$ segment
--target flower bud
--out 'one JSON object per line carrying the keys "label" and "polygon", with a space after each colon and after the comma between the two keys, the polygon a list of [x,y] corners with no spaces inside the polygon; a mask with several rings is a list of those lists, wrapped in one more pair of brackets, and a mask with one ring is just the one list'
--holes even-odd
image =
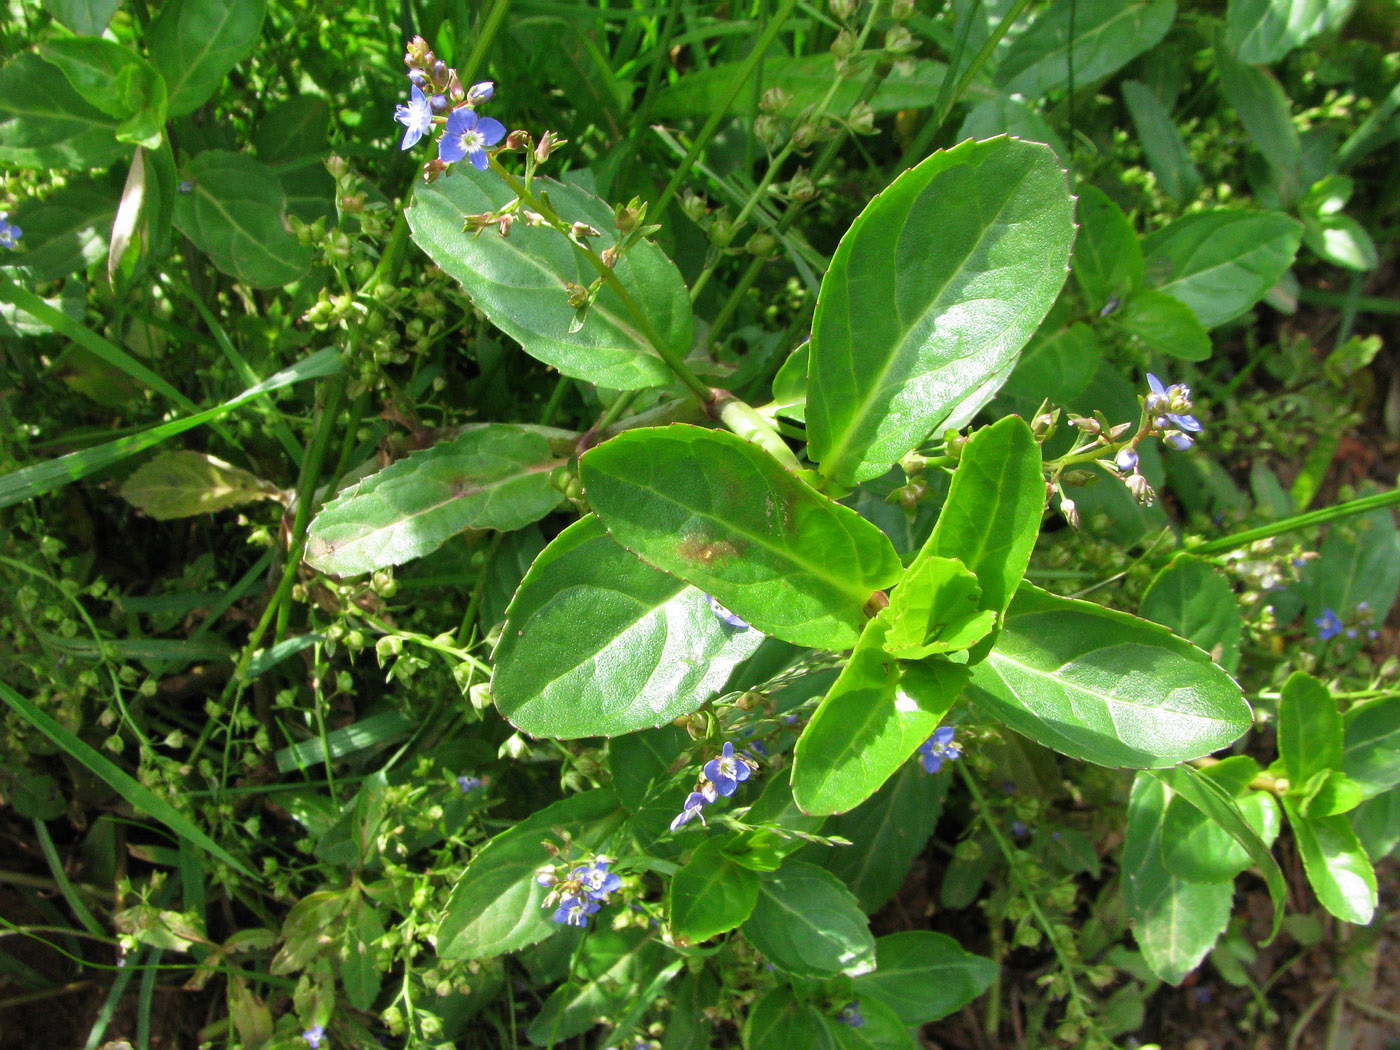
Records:
{"label": "flower bud", "polygon": [[843,29],[837,35],[830,48],[832,54],[840,61],[845,61],[854,53],[856,42],[855,36],[848,29]]}
{"label": "flower bud", "polygon": [[830,9],[833,15],[838,19],[845,21],[849,20],[854,14],[857,8],[859,0],[828,0]]}
{"label": "flower bud", "polygon": [[913,476],[923,472],[927,464],[927,458],[916,451],[910,451],[900,461],[900,465],[907,475]]}
{"label": "flower bud", "polygon": [[682,195],[680,206],[683,213],[694,223],[701,224],[707,210],[705,199],[688,188]]}
{"label": "flower bud", "polygon": [[716,247],[722,249],[728,247],[732,240],[735,232],[734,226],[727,216],[721,215],[716,217],[709,227],[708,234],[710,242]]}
{"label": "flower bud", "polygon": [[600,254],[603,265],[610,269],[614,268],[619,259],[619,253],[616,247],[610,247],[603,250]]}
{"label": "flower bud", "polygon": [[929,486],[922,478],[913,478],[906,485],[896,490],[896,494],[898,501],[905,511],[912,513],[917,510],[919,503],[927,494]]}
{"label": "flower bud", "polygon": [[599,236],[601,232],[588,224],[581,221],[576,221],[571,225],[569,233],[572,238],[576,240],[585,241],[589,238]]}
{"label": "flower bud", "polygon": [[808,121],[798,125],[792,133],[792,143],[795,148],[801,150],[807,150],[816,140],[821,130],[816,123]]}
{"label": "flower bud", "polygon": [[509,150],[527,150],[531,148],[533,140],[528,131],[522,129],[518,129],[510,132],[507,136],[503,148]]}
{"label": "flower bud", "polygon": [[799,169],[793,176],[788,185],[788,195],[793,201],[801,203],[809,202],[817,196],[817,188],[805,170]]}
{"label": "flower bud", "polygon": [[451,98],[454,104],[460,104],[464,102],[466,96],[466,92],[461,83],[455,70],[451,70],[449,74],[446,89],[447,93]]}
{"label": "flower bud", "polygon": [[535,157],[538,162],[542,163],[556,150],[564,144],[565,140],[559,139],[553,131],[545,131],[535,149]]}
{"label": "flower bud", "polygon": [[745,246],[746,251],[752,256],[761,258],[770,254],[777,245],[777,240],[772,234],[760,231],[751,236]]}
{"label": "flower bud", "polygon": [[887,53],[901,55],[909,53],[917,49],[919,45],[907,28],[902,25],[895,25],[888,30],[885,37],[884,48]]}
{"label": "flower bud", "polygon": [[1139,457],[1135,450],[1132,446],[1126,446],[1116,454],[1114,461],[1116,465],[1121,471],[1128,472],[1135,470],[1139,462]]}
{"label": "flower bud", "polygon": [[1126,479],[1126,484],[1136,501],[1143,506],[1151,506],[1155,501],[1155,493],[1145,477],[1136,473]]}
{"label": "flower bud", "polygon": [[915,0],[892,0],[890,8],[890,17],[897,21],[904,21],[911,17],[915,11]]}
{"label": "flower bud", "polygon": [[848,116],[847,123],[853,133],[863,135],[869,135],[876,133],[875,122],[875,112],[868,103],[860,102],[853,107]]}
{"label": "flower bud", "polygon": [[588,290],[584,287],[578,284],[571,282],[566,282],[565,288],[569,305],[577,309],[586,305],[588,301]]}
{"label": "flower bud", "polygon": [[469,105],[476,106],[490,101],[494,94],[494,83],[490,81],[483,81],[472,85],[466,93],[466,100]]}
{"label": "flower bud", "polygon": [[761,114],[755,118],[753,127],[755,136],[765,147],[772,148],[777,142],[782,132],[782,122],[775,116],[768,114]]}
{"label": "flower bud", "polygon": [[432,158],[423,165],[423,178],[425,183],[432,184],[447,170],[448,165],[438,158]]}
{"label": "flower bud", "polygon": [[1066,497],[1062,497],[1060,505],[1060,510],[1066,521],[1075,529],[1079,529],[1080,525],[1080,518],[1075,501]]}
{"label": "flower bud", "polygon": [[766,89],[759,102],[760,111],[769,114],[775,115],[781,112],[791,100],[791,94],[777,86]]}
{"label": "flower bud", "polygon": [[337,180],[345,176],[348,172],[349,168],[348,161],[344,158],[335,154],[331,154],[324,163],[326,170]]}

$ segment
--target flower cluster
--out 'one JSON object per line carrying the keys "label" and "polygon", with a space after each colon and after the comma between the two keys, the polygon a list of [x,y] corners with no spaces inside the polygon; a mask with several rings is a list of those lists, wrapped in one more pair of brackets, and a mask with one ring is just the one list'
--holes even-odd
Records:
{"label": "flower cluster", "polygon": [[927,773],[934,774],[940,770],[945,760],[952,761],[961,757],[961,750],[954,745],[955,729],[950,726],[940,726],[918,749],[921,762]]}
{"label": "flower cluster", "polygon": [[546,866],[537,872],[535,881],[540,885],[552,888],[544,902],[545,907],[557,906],[552,918],[555,923],[576,926],[586,926],[588,917],[598,912],[603,904],[609,902],[609,895],[621,887],[621,877],[608,869],[613,858],[598,856],[590,863],[574,867],[565,878],[560,879],[554,867]]}
{"label": "flower cluster", "polygon": [[8,221],[8,211],[0,211],[0,247],[12,250],[18,248],[18,241],[22,235],[22,231],[20,227]]}
{"label": "flower cluster", "polygon": [[305,1030],[300,1037],[308,1044],[310,1050],[318,1050],[325,1037],[325,1027],[319,1023]]}
{"label": "flower cluster", "polygon": [[501,141],[506,133],[504,126],[493,118],[479,116],[475,109],[490,100],[495,92],[491,81],[483,81],[464,89],[456,71],[434,56],[422,37],[415,37],[408,46],[405,57],[410,83],[409,102],[396,106],[395,119],[406,128],[400,148],[406,150],[414,146],[437,124],[444,126],[438,141],[438,159],[427,164],[426,171],[431,177],[440,174],[450,164],[466,159],[481,171],[489,166],[487,150]]}
{"label": "flower cluster", "polygon": [[732,742],[726,742],[719,757],[712,759],[705,764],[697,787],[688,796],[679,815],[672,822],[670,826],[673,832],[698,816],[704,824],[702,809],[720,797],[731,797],[737,789],[738,784],[748,780],[757,765],[749,758],[741,753],[736,753]]}
{"label": "flower cluster", "polygon": [[1190,448],[1194,440],[1190,435],[1200,433],[1202,425],[1189,412],[1193,408],[1190,389],[1183,384],[1175,384],[1167,387],[1154,375],[1149,373],[1147,377],[1150,391],[1144,402],[1145,413],[1151,418],[1154,432],[1160,434],[1165,443],[1175,449],[1182,451]]}
{"label": "flower cluster", "polygon": [[837,1021],[854,1028],[860,1028],[865,1024],[865,1020],[859,1009],[858,1001],[854,1000],[844,1005],[835,1017]]}
{"label": "flower cluster", "polygon": [[1376,639],[1379,633],[1373,625],[1374,619],[1368,602],[1362,601],[1357,604],[1354,615],[1345,621],[1330,607],[1324,607],[1320,615],[1311,621],[1317,629],[1317,638],[1323,642],[1342,635],[1349,639],[1357,639],[1363,631],[1369,639]]}
{"label": "flower cluster", "polygon": [[473,791],[482,786],[483,782],[480,778],[470,775],[462,775],[455,778],[457,786],[463,794],[469,794]]}

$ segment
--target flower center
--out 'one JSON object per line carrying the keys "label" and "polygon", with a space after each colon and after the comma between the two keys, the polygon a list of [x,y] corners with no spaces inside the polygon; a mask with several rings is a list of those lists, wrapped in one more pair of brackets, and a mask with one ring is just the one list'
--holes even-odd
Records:
{"label": "flower center", "polygon": [[479,131],[473,130],[462,132],[461,141],[464,149],[469,153],[478,151],[483,149],[484,145],[484,137]]}

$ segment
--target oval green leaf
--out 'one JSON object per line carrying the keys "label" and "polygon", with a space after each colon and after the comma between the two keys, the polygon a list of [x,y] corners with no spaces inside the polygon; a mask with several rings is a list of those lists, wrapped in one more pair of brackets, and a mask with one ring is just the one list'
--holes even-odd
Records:
{"label": "oval green leaf", "polygon": [[883,650],[889,627],[883,617],[870,623],[841,673],[796,744],[792,777],[794,799],[805,812],[816,814],[846,813],[872,795],[927,740],[959,695],[968,678],[967,669],[938,658],[904,666]]}
{"label": "oval green leaf", "polygon": [[668,900],[671,929],[677,937],[695,943],[735,928],[748,918],[757,903],[760,879],[758,873],[727,858],[723,853],[724,841],[721,837],[704,841],[691,858],[672,878],[668,891]]}
{"label": "oval green leaf", "polygon": [[[599,276],[585,256],[555,229],[516,223],[506,238],[491,230],[474,235],[463,231],[465,216],[494,211],[515,198],[500,176],[465,166],[451,175],[417,189],[407,213],[414,240],[444,270],[460,282],[476,307],[532,356],[568,375],[611,389],[628,390],[667,385],[675,378],[636,325],[636,321],[610,286],[602,289],[581,327],[570,332],[575,310],[567,304],[566,282],[587,286]],[[692,321],[688,294],[679,272],[658,246],[644,240],[630,248],[613,270],[660,336],[681,357],[691,349]],[[611,209],[604,202],[573,185],[537,177],[535,191],[548,193],[555,209],[602,232],[590,244],[600,252],[616,242],[616,230]]]}
{"label": "oval green leaf", "polygon": [[1147,277],[1158,289],[1186,303],[1204,327],[1213,327],[1238,317],[1265,296],[1293,263],[1302,237],[1302,224],[1280,212],[1217,209],[1186,215],[1146,238],[1143,243]]}
{"label": "oval green leaf", "polygon": [[972,669],[971,694],[983,709],[1024,735],[1063,754],[1111,767],[1158,768],[1206,755],[1231,743],[1252,726],[1252,713],[1237,683],[1202,651],[1155,624],[1084,602],[1058,597],[1023,583],[1010,607],[1000,636],[988,657]]}
{"label": "oval green leaf", "polygon": [[615,540],[650,564],[698,586],[759,630],[794,644],[836,650],[853,647],[866,621],[864,608],[875,591],[895,583],[902,571],[897,554],[884,534],[853,511],[824,497],[783,468],[760,448],[732,434],[683,425],[628,431],[584,454],[579,468],[589,501]]}
{"label": "oval green leaf", "polygon": [[1208,653],[1227,670],[1232,672],[1238,666],[1243,625],[1239,602],[1229,581],[1219,569],[1195,557],[1184,555],[1176,558],[1155,577],[1142,600],[1139,614],[1144,618],[1163,625]]}
{"label": "oval green leaf", "polygon": [[1007,90],[1035,99],[1068,84],[1072,69],[1076,88],[1117,71],[1138,55],[1157,44],[1166,35],[1176,16],[1176,0],[1054,0],[1023,34],[1015,38],[997,67],[995,80]]}
{"label": "oval green leaf", "polygon": [[1284,796],[1282,804],[1295,838],[1307,877],[1319,901],[1329,913],[1344,921],[1363,925],[1371,923],[1378,901],[1378,889],[1374,870],[1347,816],[1337,815],[1315,818],[1304,816],[1292,798]]}
{"label": "oval green leaf", "polygon": [[970,142],[936,153],[901,176],[867,206],[842,239],[821,286],[813,322],[807,415],[810,453],[825,476],[845,486],[876,477],[937,428],[964,426],[1005,380],[1021,350],[1051,306],[1064,280],[1073,231],[1072,203],[1063,171],[1048,146],[1007,138]]}
{"label": "oval green leaf", "polygon": [[131,152],[131,146],[114,138],[120,121],[93,106],[71,87],[60,71],[32,52],[22,52],[0,68],[0,161],[26,168],[89,169],[105,168]]}
{"label": "oval green leaf", "polygon": [[1345,720],[1344,743],[1341,766],[1346,775],[1360,787],[1364,798],[1371,798],[1400,784],[1400,697],[1387,697],[1354,708],[1348,712]]}
{"label": "oval green leaf", "polygon": [[1315,775],[1341,768],[1343,752],[1343,721],[1336,701],[1323,683],[1302,671],[1291,674],[1281,690],[1278,710],[1277,747],[1292,788],[1298,790]]}
{"label": "oval green leaf", "polygon": [[990,986],[997,973],[996,964],[990,959],[969,953],[952,937],[931,931],[916,930],[880,937],[875,944],[877,966],[875,971],[857,978],[853,986],[858,994],[874,996],[892,1008],[905,1025],[917,1025],[942,1019],[978,997]]}
{"label": "oval green leaf", "polygon": [[279,288],[301,277],[312,263],[312,248],[299,243],[283,224],[284,196],[278,179],[267,167],[247,155],[212,149],[198,154],[184,169],[191,192],[176,195],[174,223],[219,269],[254,288]]}
{"label": "oval green leaf", "polygon": [[253,50],[260,33],[265,11],[265,0],[168,0],[146,34],[146,42],[152,63],[165,79],[169,89],[169,114],[175,118],[192,112],[210,98],[223,83],[228,72]]}
{"label": "oval green leaf", "polygon": [[757,905],[742,929],[747,938],[776,968],[792,976],[822,978],[843,973],[853,977],[871,971],[875,965],[875,940],[854,897],[830,872],[800,861],[788,860],[781,869],[761,878]]}
{"label": "oval green leaf", "polygon": [[535,560],[511,603],[494,657],[493,694],[501,714],[518,728],[533,735],[565,738],[618,735],[663,724],[693,711],[723,687],[734,667],[753,653],[763,639],[759,631],[729,625],[716,616],[703,592],[638,560],[609,537],[596,517],[590,516],[566,528]]}
{"label": "oval green leaf", "polygon": [[412,560],[434,551],[451,537],[469,528],[509,531],[520,528],[548,514],[560,501],[561,495],[550,479],[550,471],[560,464],[543,436],[505,424],[487,424],[468,430],[455,439],[408,456],[345,490],[317,514],[309,529],[305,561],[321,571],[340,576],[354,575]]}
{"label": "oval green leaf", "polygon": [[597,851],[624,822],[625,814],[611,790],[597,789],[565,798],[537,812],[495,837],[477,852],[452,891],[437,935],[438,955],[445,960],[466,960],[498,955],[534,944],[560,928],[543,905],[547,890],[535,882],[536,870],[551,859],[540,843],[553,838],[553,827],[567,828],[577,849]]}

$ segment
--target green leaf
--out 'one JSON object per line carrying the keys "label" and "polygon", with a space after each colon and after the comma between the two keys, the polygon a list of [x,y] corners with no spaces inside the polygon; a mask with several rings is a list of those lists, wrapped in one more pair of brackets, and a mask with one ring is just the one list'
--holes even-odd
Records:
{"label": "green leaf", "polygon": [[1400,791],[1389,790],[1364,801],[1349,816],[1353,828],[1371,861],[1376,864],[1393,852],[1400,841]]}
{"label": "green leaf", "polygon": [[568,829],[576,849],[597,852],[622,825],[626,815],[609,789],[594,789],[559,801],[535,813],[493,838],[476,853],[451,893],[437,934],[438,956],[447,961],[487,958],[537,943],[561,927],[550,919],[551,911],[541,905],[548,891],[534,881],[537,869],[551,860],[540,842],[554,838],[554,828]]}
{"label": "green leaf", "polygon": [[743,1045],[746,1050],[834,1050],[832,1041],[826,1036],[821,1017],[806,1003],[797,1000],[789,987],[778,987],[759,998],[749,1010],[743,1029]]}
{"label": "green leaf", "polygon": [[326,348],[269,377],[226,402],[196,414],[167,422],[143,432],[62,456],[0,476],[0,508],[46,493],[113,465],[170,437],[216,419],[235,408],[268,392],[294,383],[339,373],[344,369],[336,348]]}
{"label": "green leaf", "polygon": [[671,879],[667,896],[672,932],[679,938],[696,943],[735,928],[748,919],[758,900],[760,874],[734,862],[724,855],[724,838],[711,838],[702,843],[687,862]]}
{"label": "green leaf", "polygon": [[383,973],[377,962],[373,947],[376,941],[386,933],[385,928],[375,909],[363,899],[357,897],[352,912],[353,931],[347,938],[348,956],[339,962],[340,974],[347,998],[357,1010],[371,1011],[381,988]]}
{"label": "green leaf", "polygon": [[42,5],[58,22],[79,36],[100,36],[107,27],[113,15],[121,5],[121,0],[42,0]]}
{"label": "green leaf", "polygon": [[118,121],[82,99],[57,69],[32,52],[22,52],[0,68],[0,161],[26,168],[89,169],[105,168],[131,153],[131,147],[115,138]]}
{"label": "green leaf", "polygon": [[881,476],[889,466],[939,428],[962,428],[996,392],[1062,286],[1073,231],[1072,204],[1062,171],[1048,146],[1006,138],[969,142],[936,153],[901,175],[865,208],[841,240],[821,286],[813,322],[807,415],[810,455],[821,464],[821,473],[842,486]]}
{"label": "green leaf", "polygon": [[265,0],[170,0],[162,8],[146,34],[146,42],[152,63],[165,79],[169,89],[169,111],[172,118],[188,114],[208,100],[223,83],[228,72],[252,51],[259,37],[265,12]]}
{"label": "green leaf", "polygon": [[1115,72],[1141,53],[1156,45],[1165,35],[1176,17],[1176,0],[1067,0],[1055,0],[1007,49],[996,71],[996,82],[1005,89],[1034,99],[1068,84],[1071,67],[1077,88]]}
{"label": "green leaf", "polygon": [[1276,284],[1294,260],[1301,238],[1302,224],[1281,213],[1258,210],[1215,209],[1186,215],[1146,238],[1143,245],[1149,279],[1162,291],[1186,303],[1205,327],[1211,328],[1242,315]]}
{"label": "green leaf", "polygon": [[877,965],[875,971],[856,978],[854,985],[857,994],[874,996],[892,1008],[905,1025],[918,1025],[942,1019],[978,997],[990,986],[996,975],[996,964],[990,959],[969,953],[951,937],[931,931],[916,930],[880,937],[875,943]]}
{"label": "green leaf", "polygon": [[117,43],[96,37],[75,37],[41,42],[38,50],[41,57],[61,70],[72,88],[88,102],[108,115],[124,120],[154,104],[159,104],[159,123],[163,123],[165,111],[165,89],[159,73],[141,56]]}
{"label": "green leaf", "polygon": [[902,1021],[892,1007],[876,996],[858,994],[854,1002],[862,1020],[858,1026],[848,1024],[829,1014],[822,1018],[827,1035],[834,1039],[839,1050],[921,1050],[924,1044],[916,1040],[913,1030]]}
{"label": "green leaf", "polygon": [[798,860],[788,860],[780,870],[761,877],[757,906],[742,928],[746,937],[775,967],[790,976],[824,978],[843,973],[853,977],[871,971],[875,964],[875,943],[864,916],[851,893],[829,872]]}
{"label": "green leaf", "polygon": [[1342,764],[1343,738],[1343,721],[1336,702],[1326,686],[1304,672],[1299,671],[1290,676],[1281,691],[1278,710],[1277,746],[1292,787],[1298,790],[1317,773],[1339,769]]}
{"label": "green leaf", "polygon": [[1229,581],[1219,569],[1200,559],[1181,554],[1157,574],[1143,597],[1139,613],[1144,618],[1163,625],[1208,653],[1226,670],[1233,672],[1238,665],[1243,626],[1239,602]]}
{"label": "green leaf", "polygon": [[873,794],[933,732],[958,697],[968,678],[966,669],[938,658],[903,666],[884,650],[889,625],[881,618],[868,624],[842,673],[824,699],[796,744],[792,778],[794,797],[805,813],[830,814],[848,811]]}
{"label": "green leaf", "polygon": [[560,464],[543,436],[506,424],[485,424],[468,429],[455,439],[412,454],[343,491],[317,514],[309,529],[305,560],[320,571],[346,577],[413,560],[435,550],[466,529],[516,530],[544,516],[556,507],[562,498],[549,473]]}
{"label": "green leaf", "polygon": [[1297,799],[1301,813],[1308,818],[1329,817],[1349,812],[1357,807],[1362,800],[1361,788],[1338,770],[1321,770],[1306,782],[1300,791],[1293,792]]}
{"label": "green leaf", "polygon": [[254,288],[279,288],[300,278],[312,264],[312,248],[302,244],[286,229],[282,215],[285,203],[280,183],[267,167],[247,155],[212,149],[197,155],[184,169],[191,192],[178,194],[174,214],[175,224],[219,269]]}
{"label": "green leaf", "polygon": [[1365,925],[1371,921],[1377,904],[1378,894],[1374,870],[1347,817],[1341,815],[1313,818],[1304,816],[1293,798],[1285,796],[1282,803],[1295,837],[1306,875],[1320,902],[1329,913],[1344,921]]}
{"label": "green leaf", "polygon": [[[1231,880],[1253,862],[1250,854],[1229,831],[1179,793],[1174,793],[1167,807],[1162,834],[1163,863],[1173,875],[1194,882],[1217,882]],[[1247,785],[1258,772],[1258,764],[1246,756],[1235,756],[1199,771],[1201,777],[1218,785],[1226,797],[1232,798],[1245,822],[1259,838],[1265,849],[1271,848],[1280,828],[1281,819],[1277,804],[1269,793],[1247,790]],[[1205,803],[1214,808],[1216,800]]]}
{"label": "green leaf", "polygon": [[772,381],[772,390],[776,414],[800,422],[805,421],[805,408],[807,395],[810,342],[804,341],[786,358]]}
{"label": "green leaf", "polygon": [[[505,238],[490,230],[474,236],[463,231],[465,216],[493,211],[515,199],[500,176],[465,166],[431,185],[417,187],[407,213],[413,238],[435,263],[460,282],[476,307],[529,354],[568,375],[612,389],[627,390],[668,385],[675,379],[611,286],[603,287],[581,328],[570,331],[575,311],[567,304],[566,282],[586,286],[599,276],[583,254],[555,229],[516,223]],[[678,270],[657,246],[645,240],[629,249],[613,270],[665,343],[681,357],[691,349],[692,321],[689,298]],[[599,252],[613,245],[617,236],[611,209],[604,202],[573,185],[537,177],[536,192],[546,192],[557,210],[602,232],[589,243]]]}
{"label": "green leaf", "polygon": [[[956,559],[976,575],[982,591],[978,608],[993,612],[1000,620],[1022,581],[1039,529],[1046,497],[1040,447],[1024,420],[1012,415],[975,432],[964,446],[944,506],[929,538],[911,565],[907,577],[916,579],[924,561],[934,558]],[[983,658],[992,644],[988,639],[972,650],[972,664]]]}
{"label": "green leaf", "polygon": [[[556,1040],[568,1040],[593,1028],[602,1017],[618,1016],[634,1003],[638,991],[668,955],[666,948],[646,928],[630,927],[621,930],[601,929],[592,932],[584,941],[578,953],[576,972],[550,996],[530,1023],[526,1035],[537,1045],[555,1045]],[[656,987],[652,993],[653,997],[662,990]]]}
{"label": "green leaf", "polygon": [[899,659],[916,660],[935,654],[966,650],[985,637],[995,625],[998,614],[994,609],[979,610],[981,591],[977,578],[955,558],[923,557],[912,566],[891,596],[890,604],[879,616],[890,625],[884,643],[886,651]]}
{"label": "green leaf", "polygon": [[178,837],[187,840],[250,879],[257,877],[202,831],[183,813],[130,776],[60,723],[7,685],[0,681],[0,698],[19,715],[91,773],[114,790],[131,806],[164,824]]}
{"label": "green leaf", "polygon": [[563,531],[534,562],[511,603],[494,657],[493,696],[504,718],[531,735],[564,738],[621,734],[665,723],[697,709],[723,687],[734,667],[753,653],[763,639],[758,631],[732,627],[716,616],[703,592],[643,563],[608,537],[597,517],[588,516]]}
{"label": "green leaf", "polygon": [[1171,792],[1146,772],[1137,774],[1130,798],[1121,867],[1123,903],[1145,962],[1155,975],[1170,984],[1178,984],[1199,965],[1229,923],[1233,895],[1231,882],[1194,883],[1172,876],[1161,860],[1162,823]]}
{"label": "green leaf", "polygon": [[1226,25],[1229,44],[1241,61],[1258,65],[1272,64],[1286,55],[1290,51],[1319,33],[1336,28],[1343,23],[1354,5],[1355,0],[1228,0],[1226,11]]}
{"label": "green leaf", "polygon": [[[662,120],[692,115],[707,116],[729,100],[734,80],[744,62],[721,63],[687,74],[655,93],[651,101],[650,118]],[[878,82],[878,86],[867,102],[878,114],[904,109],[930,107],[937,101],[946,67],[940,62],[916,58],[900,64]],[[763,82],[780,86],[792,97],[787,110],[795,115],[803,107],[821,102],[833,86],[833,60],[828,53],[793,58],[786,56],[765,58],[762,65]],[[848,112],[861,96],[861,81],[857,78],[841,79],[827,109],[832,112]],[[754,96],[746,89],[733,96],[727,112],[736,114],[749,112]]]}
{"label": "green leaf", "polygon": [[1303,156],[1301,143],[1286,96],[1278,81],[1265,69],[1239,61],[1226,44],[1224,33],[1217,35],[1214,51],[1216,68],[1224,97],[1235,110],[1254,145],[1264,158],[1277,185],[1282,202],[1286,205],[1297,199],[1302,192]]}
{"label": "green leaf", "polygon": [[732,434],[682,425],[628,431],[588,451],[580,461],[580,473],[589,501],[614,539],[648,563],[704,590],[760,631],[799,645],[836,650],[853,647],[866,621],[865,608],[874,592],[895,583],[903,570],[888,538],[853,511],[825,498],[786,470],[760,448]]}
{"label": "green leaf", "polygon": [[276,486],[252,474],[205,453],[185,450],[161,453],[143,465],[129,477],[120,490],[121,497],[156,520],[166,520],[213,512],[260,499],[279,499],[280,493]]}
{"label": "green leaf", "polygon": [[275,106],[264,115],[253,132],[253,144],[259,160],[270,166],[292,165],[310,159],[320,160],[326,152],[330,113],[327,103],[323,98],[313,95],[298,95]]}
{"label": "green leaf", "polygon": [[1114,299],[1125,300],[1143,284],[1145,274],[1143,257],[1138,237],[1126,215],[1101,191],[1091,185],[1080,186],[1076,211],[1079,227],[1074,246],[1072,266],[1076,280],[1090,308],[1096,310],[1103,308]]}
{"label": "green leaf", "polygon": [[1365,703],[1348,711],[1345,719],[1344,744],[1340,767],[1348,777],[1359,785],[1365,798],[1374,797],[1400,784],[1400,697],[1392,696]]}
{"label": "green leaf", "polygon": [[74,178],[44,201],[26,200],[10,217],[24,231],[19,250],[5,254],[2,264],[28,268],[33,279],[40,282],[51,281],[83,270],[107,256],[109,234],[117,208],[117,198],[106,180]]}
{"label": "green leaf", "polygon": [[1282,921],[1287,892],[1282,872],[1260,836],[1244,817],[1230,792],[1214,779],[1198,773],[1193,767],[1183,764],[1173,769],[1152,771],[1152,776],[1167,786],[1171,792],[1184,798],[1232,836],[1247,852],[1266,881],[1274,908],[1273,921],[1270,938],[1276,934]]}
{"label": "green leaf", "polygon": [[915,857],[922,852],[940,817],[951,777],[928,775],[918,762],[904,764],[871,798],[849,812],[825,821],[823,833],[848,839],[853,845],[825,850],[811,858],[833,873],[855,894],[863,910],[871,915],[895,895]]}
{"label": "green leaf", "polygon": [[1143,289],[1134,294],[1112,318],[1112,323],[1139,341],[1152,356],[1165,356],[1191,361],[1202,361],[1210,357],[1212,350],[1210,336],[1191,308],[1174,296],[1150,289]]}
{"label": "green leaf", "polygon": [[991,655],[972,669],[971,695],[987,712],[1035,741],[1069,756],[1105,765],[1132,768],[1160,768],[1208,754],[1233,742],[1252,726],[1252,714],[1237,684],[1203,652],[1155,624],[1085,602],[1056,597],[1029,584],[1021,584]]}
{"label": "green leaf", "polygon": [[1032,338],[1000,393],[1023,415],[1030,415],[1047,399],[1058,405],[1068,405],[1084,392],[1102,363],[1105,348],[1091,327],[1081,321],[1063,327],[1048,320]]}
{"label": "green leaf", "polygon": [[1171,115],[1149,88],[1136,80],[1124,80],[1121,90],[1137,135],[1150,166],[1163,190],[1177,201],[1184,202],[1195,198],[1201,186],[1201,178]]}
{"label": "green leaf", "polygon": [[1067,147],[1046,119],[1042,111],[1021,95],[984,89],[988,93],[969,109],[955,137],[960,142],[968,138],[988,139],[1004,133],[1027,141],[1044,143],[1050,147],[1062,164],[1069,155]]}
{"label": "green leaf", "polygon": [[654,782],[665,775],[681,753],[691,743],[690,738],[683,728],[672,725],[664,725],[626,734],[609,741],[608,746],[608,764],[612,777],[612,786],[622,804],[634,814],[638,813],[648,800]]}
{"label": "green leaf", "polygon": [[1345,214],[1329,214],[1321,216],[1305,215],[1303,241],[1319,257],[1335,265],[1360,272],[1374,270],[1379,264],[1379,256],[1374,241],[1357,220]]}

